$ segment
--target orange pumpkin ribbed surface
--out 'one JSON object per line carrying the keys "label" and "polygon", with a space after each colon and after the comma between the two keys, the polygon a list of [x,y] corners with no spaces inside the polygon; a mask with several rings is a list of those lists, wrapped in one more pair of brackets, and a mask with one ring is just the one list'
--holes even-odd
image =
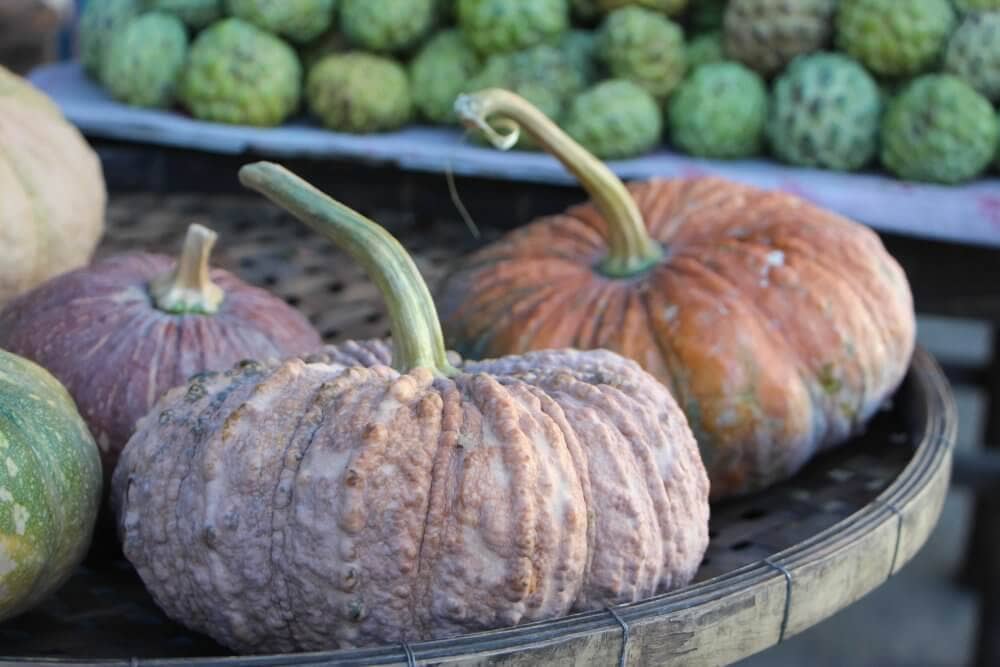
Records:
{"label": "orange pumpkin ribbed surface", "polygon": [[708,470],[714,499],[755,491],[793,474],[819,450],[840,443],[859,430],[903,379],[915,345],[915,321],[911,293],[903,271],[872,230],[791,195],[766,191],[718,179],[656,180],[623,187],[602,164],[591,162],[511,95],[490,91],[466,99],[465,120],[481,126],[488,114],[515,120],[568,165],[596,200],[533,222],[468,257],[444,280],[437,295],[448,343],[465,356],[490,357],[549,348],[606,348],[635,360],[669,387],[688,416]]}

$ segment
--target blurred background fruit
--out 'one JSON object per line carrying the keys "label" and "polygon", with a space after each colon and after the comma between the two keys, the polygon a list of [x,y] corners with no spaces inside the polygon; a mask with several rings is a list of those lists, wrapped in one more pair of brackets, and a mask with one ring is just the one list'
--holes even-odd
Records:
{"label": "blurred background fruit", "polygon": [[[411,0],[288,0],[87,0],[79,24],[79,57],[89,75],[121,103],[185,112],[203,121],[267,126],[302,120],[342,133],[392,132],[413,123],[457,126],[453,105],[460,94],[490,87],[507,88],[525,97],[604,159],[628,159],[657,149],[716,159],[762,157],[795,166],[844,171],[880,169],[902,179],[957,183],[982,176],[990,167],[981,156],[999,150],[985,120],[957,131],[939,102],[923,110],[933,138],[964,145],[966,132],[982,144],[969,153],[923,138],[912,146],[880,149],[880,141],[910,127],[896,111],[893,128],[883,128],[889,104],[921,76],[948,73],[975,92],[975,117],[984,118],[984,99],[994,119],[1000,98],[1000,2],[996,0]],[[933,95],[909,96],[909,105],[932,104]],[[521,135],[517,148],[535,150],[531,137]],[[167,14],[184,23],[186,39]],[[658,122],[653,122],[649,98],[657,108]]]}

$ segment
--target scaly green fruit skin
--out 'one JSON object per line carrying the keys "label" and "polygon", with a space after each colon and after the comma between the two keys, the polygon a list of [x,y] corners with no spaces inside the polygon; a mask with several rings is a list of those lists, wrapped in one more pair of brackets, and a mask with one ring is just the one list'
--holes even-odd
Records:
{"label": "scaly green fruit skin", "polygon": [[[558,123],[561,119],[565,108],[573,97],[584,89],[587,83],[582,72],[576,68],[567,54],[559,48],[543,44],[513,53],[495,55],[487,59],[482,69],[466,83],[463,92],[474,92],[489,88],[505,88],[525,98],[551,119]],[[538,145],[526,134],[522,133],[517,144],[518,149],[535,149]]]}
{"label": "scaly green fruit skin", "polygon": [[114,36],[120,32],[130,21],[141,13],[142,7],[139,0],[89,0],[81,14],[78,27],[78,41],[79,57],[85,72],[95,80],[99,80],[104,54]]}
{"label": "scaly green fruit skin", "polygon": [[557,46],[566,56],[574,68],[581,73],[586,85],[594,84],[602,76],[597,60],[597,43],[595,34],[591,31],[577,30],[567,31]]}
{"label": "scaly green fruit skin", "polygon": [[728,0],[691,0],[690,7],[688,11],[688,25],[695,34],[722,30]]}
{"label": "scaly green fruit skin", "polygon": [[955,25],[955,14],[948,0],[841,0],[836,19],[837,44],[839,48],[859,61],[878,76],[903,76],[917,74],[934,65],[942,53],[948,37]]}
{"label": "scaly green fruit skin", "polygon": [[519,52],[496,55],[487,59],[482,69],[466,84],[464,92],[473,92],[492,87],[506,88],[526,97],[523,91],[538,87],[551,93],[547,98],[556,103],[556,108],[542,108],[546,113],[553,111],[552,117],[557,118],[561,115],[561,109],[571,98],[583,90],[587,84],[584,75],[573,63],[568,55],[557,47],[546,45],[539,45]]}
{"label": "scaly green fruit skin", "polygon": [[783,68],[797,56],[818,51],[829,42],[836,5],[836,0],[748,0],[730,0],[724,18],[724,45],[728,56],[765,75],[772,75]]}
{"label": "scaly green fruit skin", "polygon": [[675,16],[681,13],[687,6],[689,0],[596,0],[600,9],[608,13],[627,6],[638,6],[670,16]]}
{"label": "scaly green fruit skin", "polygon": [[723,62],[727,60],[724,50],[723,40],[721,32],[716,31],[698,35],[686,43],[685,50],[688,70],[692,71],[700,65]]}
{"label": "scaly green fruit skin", "polygon": [[726,62],[701,65],[684,81],[671,98],[668,112],[671,138],[676,146],[687,153],[701,157],[724,158],[739,158],[754,155],[760,151],[767,116],[768,100],[766,87],[760,75],[739,63]]}
{"label": "scaly green fruit skin", "polygon": [[481,55],[488,55],[513,52],[544,43],[555,44],[569,26],[569,0],[458,0],[458,22],[467,40]]}
{"label": "scaly green fruit skin", "polygon": [[140,16],[129,23],[114,38],[105,52],[100,78],[103,85],[114,98],[127,104],[140,107],[169,107],[174,101],[177,84],[184,66],[188,47],[187,33],[184,24],[175,16],[157,11]]}
{"label": "scaly green fruit skin", "polygon": [[463,91],[468,80],[479,70],[481,63],[477,53],[467,44],[459,30],[451,29],[437,34],[420,50],[410,64],[409,70],[413,103],[423,118],[434,123],[444,124],[455,122],[454,101]]}
{"label": "scaly green fruit skin", "polygon": [[335,8],[335,0],[282,0],[278,2],[271,0],[227,0],[227,8],[230,15],[247,21],[262,29],[298,43],[304,43],[319,37],[332,25]]}
{"label": "scaly green fruit skin", "polygon": [[966,12],[1000,11],[1000,0],[954,0],[955,5],[959,11]]}
{"label": "scaly green fruit skin", "polygon": [[409,121],[412,115],[412,103],[406,71],[398,62],[385,57],[357,51],[343,54],[330,55],[318,62],[308,73],[306,84],[306,97],[309,108],[328,128],[337,131],[359,134],[382,132],[398,129]]}
{"label": "scaly green fruit skin", "polygon": [[656,100],[644,89],[631,81],[620,79],[610,79],[602,82],[582,93],[573,100],[565,116],[563,126],[568,134],[590,152],[601,159],[622,159],[645,153],[653,148],[660,142],[662,134],[662,115]]}
{"label": "scaly green fruit skin", "polygon": [[661,102],[667,98],[684,77],[686,67],[683,32],[678,25],[658,13],[638,7],[626,7],[610,13],[601,25],[598,38],[598,53],[613,78],[629,79],[641,86]]}
{"label": "scaly green fruit skin", "polygon": [[302,73],[299,61],[293,49],[281,39],[239,18],[228,18],[214,24],[199,34],[192,44],[179,87],[179,98],[196,118],[215,122],[261,126],[273,126],[281,123],[299,107]]}
{"label": "scaly green fruit skin", "polygon": [[950,38],[944,57],[944,70],[960,77],[980,93],[993,102],[1000,102],[1000,12],[972,13],[966,16]]}
{"label": "scaly green fruit skin", "polygon": [[886,168],[903,179],[953,184],[972,179],[983,171],[994,157],[1000,133],[997,116],[989,102],[962,80],[952,75],[932,74],[917,78],[890,102],[881,129],[881,159]]}
{"label": "scaly green fruit skin", "polygon": [[352,44],[361,49],[383,54],[407,51],[420,43],[434,26],[438,8],[435,0],[408,0],[404,3],[397,0],[340,0],[340,28]]}
{"label": "scaly green fruit skin", "polygon": [[880,119],[883,107],[882,94],[874,79],[859,63],[840,53],[819,53],[797,58],[774,83],[767,132],[772,152],[781,160],[789,164],[845,171],[856,170],[866,165],[876,154]]}
{"label": "scaly green fruit skin", "polygon": [[223,14],[223,0],[146,0],[145,8],[150,11],[158,11],[174,15],[182,21],[193,30],[200,30],[220,18]]}

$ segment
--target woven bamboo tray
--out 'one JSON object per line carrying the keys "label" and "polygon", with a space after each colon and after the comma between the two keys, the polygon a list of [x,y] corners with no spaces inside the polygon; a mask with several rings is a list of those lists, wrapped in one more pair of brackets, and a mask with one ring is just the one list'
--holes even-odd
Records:
{"label": "woven bamboo tray", "polygon": [[[857,439],[813,462],[795,478],[764,493],[713,507],[710,545],[696,581],[684,589],[627,606],[434,642],[314,654],[236,658],[207,638],[170,622],[157,608],[126,561],[82,568],[59,593],[35,610],[0,626],[0,664],[208,665],[320,665],[429,664],[466,665],[709,665],[726,664],[763,650],[811,626],[865,595],[905,565],[923,544],[938,518],[948,484],[957,419],[948,384],[931,356],[918,349],[905,384]],[[307,314],[329,342],[386,335],[389,331],[379,296],[353,263],[326,242],[257,197],[133,196],[114,197],[109,210],[109,229],[98,255],[141,249],[175,253],[188,222],[203,221],[221,234],[213,262],[277,293]],[[394,211],[364,211],[388,227],[414,255],[429,283],[435,282],[455,257],[501,232],[486,228],[478,242],[458,220],[425,221]]]}

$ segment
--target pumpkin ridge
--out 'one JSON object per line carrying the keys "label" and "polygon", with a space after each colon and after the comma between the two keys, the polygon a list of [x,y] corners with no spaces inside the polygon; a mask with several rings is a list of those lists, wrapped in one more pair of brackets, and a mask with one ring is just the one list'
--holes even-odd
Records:
{"label": "pumpkin ridge", "polygon": [[439,415],[440,432],[429,473],[431,481],[427,494],[426,510],[417,549],[416,590],[411,599],[413,618],[423,623],[420,633],[424,637],[431,633],[432,624],[429,618],[432,607],[432,597],[433,569],[426,564],[436,560],[441,551],[441,528],[445,523],[448,509],[446,504],[447,498],[448,476],[455,448],[461,448],[460,435],[464,422],[461,393],[453,378],[438,381],[441,404]]}
{"label": "pumpkin ridge", "polygon": [[[73,135],[80,145],[90,150],[83,137],[76,128],[65,121],[59,125],[48,125],[43,128],[32,122],[23,122],[33,116],[16,106],[12,106],[5,113],[23,114],[25,118],[18,125],[18,134],[29,141],[21,142],[29,157],[39,158],[40,166],[52,166],[51,155],[64,155],[65,151],[74,149],[61,141],[58,135],[62,133]],[[39,194],[39,189],[32,184],[24,171],[13,161],[9,161],[18,173],[24,187],[35,204],[35,222],[39,228],[40,240],[38,248],[45,249],[57,247],[70,251],[70,255],[77,256],[75,249],[79,247],[79,238],[74,235],[74,244],[66,246],[55,243],[56,231],[43,221],[50,219],[52,212],[58,210],[46,205],[47,199]],[[88,257],[99,239],[95,238],[84,249]],[[38,277],[38,272],[44,268],[36,262],[34,279]],[[73,215],[63,221],[71,224],[77,218]],[[80,178],[80,170],[72,170],[72,175],[76,178]],[[69,190],[70,194],[83,194],[85,190]],[[92,153],[86,156],[93,162],[98,160]],[[0,107],[11,102],[0,99]],[[73,233],[73,229],[62,229],[62,233]],[[54,177],[52,173],[46,172],[45,177]],[[57,257],[48,261],[59,261]],[[100,186],[103,193],[103,182]]]}
{"label": "pumpkin ridge", "polygon": [[[886,323],[878,313],[880,309],[872,302],[863,286],[857,282],[863,279],[852,271],[838,271],[836,267],[828,263],[823,253],[811,253],[807,258],[812,267],[829,278],[841,278],[853,298],[853,301],[861,307],[868,325],[866,329],[874,330],[886,351],[892,348],[891,341],[887,340],[888,330]],[[864,405],[871,397],[868,374],[865,369],[869,364],[859,362],[858,366],[861,385],[857,395],[857,405],[852,407],[856,414],[860,417]],[[817,448],[824,449],[830,434],[825,432],[823,439],[817,442]],[[775,246],[791,255],[799,254],[800,249],[796,248],[793,253],[779,245]],[[812,382],[806,383],[812,394]]]}
{"label": "pumpkin ridge", "polygon": [[[30,182],[23,169],[19,168],[17,162],[0,146],[0,157],[9,165],[11,172],[20,184],[27,196],[32,213],[32,219],[34,223],[31,227],[35,230],[35,236],[36,242],[34,246],[35,251],[31,265],[33,269],[30,275],[29,283],[35,282],[41,265],[39,259],[43,250],[50,240],[47,235],[43,233],[44,210],[41,205],[37,190]],[[46,236],[43,244],[42,236]]]}
{"label": "pumpkin ridge", "polygon": [[[330,395],[339,390],[328,382],[323,382],[316,387],[300,412],[298,420],[289,432],[290,436],[281,457],[281,467],[278,469],[271,495],[270,531],[273,536],[276,531],[276,519],[281,509],[293,507],[295,482],[302,463],[324,423],[330,406]],[[274,568],[271,576],[274,581],[274,570],[282,580],[282,585],[272,587],[270,595],[273,607],[281,612],[288,638],[292,645],[297,645],[294,629],[294,615],[290,598],[288,578],[282,575],[280,568]],[[298,437],[305,424],[310,429],[304,445],[298,447],[292,457],[294,462],[290,481],[285,478],[285,474],[289,469],[289,453],[297,444]],[[291,540],[283,536],[280,546],[282,560],[288,560],[287,548]],[[277,540],[271,540],[269,552],[269,560],[273,568],[276,561],[275,553]],[[282,485],[287,485],[289,500],[285,505],[281,505],[279,495]],[[289,522],[286,515],[285,520],[286,528]]]}
{"label": "pumpkin ridge", "polygon": [[584,532],[585,556],[579,579],[575,589],[569,597],[571,601],[570,609],[577,609],[581,592],[589,579],[592,568],[596,527],[594,523],[594,504],[586,453],[560,405],[546,392],[537,386],[528,384],[529,390],[539,402],[539,410],[552,421],[553,425],[560,431],[569,457],[573,464],[573,468],[584,503],[586,527]]}

